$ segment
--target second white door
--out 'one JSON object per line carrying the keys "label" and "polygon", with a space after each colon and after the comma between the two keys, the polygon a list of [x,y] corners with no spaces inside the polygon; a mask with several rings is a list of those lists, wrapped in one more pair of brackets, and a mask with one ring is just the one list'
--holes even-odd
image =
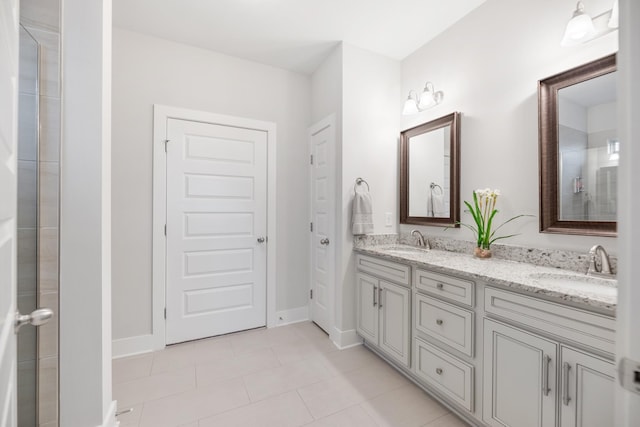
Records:
{"label": "second white door", "polygon": [[318,123],[309,130],[311,150],[311,205],[312,217],[311,230],[312,234],[311,243],[311,319],[329,334],[332,326],[331,320],[333,292],[335,276],[335,243],[334,234],[335,200],[334,158],[335,132],[333,116]]}
{"label": "second white door", "polygon": [[167,119],[167,249],[166,340],[168,344],[212,336],[259,327],[266,325],[267,187],[267,132],[217,124],[174,119]]}

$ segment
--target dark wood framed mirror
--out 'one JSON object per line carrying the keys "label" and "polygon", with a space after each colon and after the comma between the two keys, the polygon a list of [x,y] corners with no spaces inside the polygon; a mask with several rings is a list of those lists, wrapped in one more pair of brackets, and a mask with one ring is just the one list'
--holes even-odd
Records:
{"label": "dark wood framed mirror", "polygon": [[539,81],[538,91],[539,125],[540,209],[540,232],[552,233],[609,236],[616,236],[617,224],[617,177],[619,150],[617,127],[616,58],[613,54]]}
{"label": "dark wood framed mirror", "polygon": [[460,113],[456,112],[406,130],[400,133],[400,224],[408,224],[459,227],[460,212],[459,208],[460,162]]}

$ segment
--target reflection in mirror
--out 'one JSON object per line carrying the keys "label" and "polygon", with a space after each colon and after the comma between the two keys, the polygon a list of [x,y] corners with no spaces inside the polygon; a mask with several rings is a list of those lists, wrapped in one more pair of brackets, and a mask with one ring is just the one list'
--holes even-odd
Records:
{"label": "reflection in mirror", "polygon": [[617,205],[617,175],[620,145],[617,130],[617,117],[615,55],[606,57],[542,80],[539,84],[539,114],[541,210],[541,232],[614,236],[616,229]]}
{"label": "reflection in mirror", "polygon": [[400,222],[407,224],[436,225],[454,225],[459,219],[458,197],[459,193],[459,113],[453,113],[446,116],[401,132],[401,168],[400,172],[401,212]]}

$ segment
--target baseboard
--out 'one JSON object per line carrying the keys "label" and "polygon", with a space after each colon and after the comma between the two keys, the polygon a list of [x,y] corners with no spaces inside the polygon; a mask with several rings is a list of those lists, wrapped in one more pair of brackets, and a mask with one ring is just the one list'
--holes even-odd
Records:
{"label": "baseboard", "polygon": [[151,352],[155,350],[154,340],[154,336],[150,334],[144,335],[112,340],[112,358],[115,359],[133,355]]}
{"label": "baseboard", "polygon": [[309,320],[309,306],[303,306],[297,308],[280,311],[276,312],[276,321],[274,327],[288,325],[288,324],[297,323]]}
{"label": "baseboard", "polygon": [[116,420],[116,412],[117,408],[116,405],[116,401],[112,401],[110,405],[106,415],[100,427],[117,427],[121,424]]}
{"label": "baseboard", "polygon": [[340,350],[356,346],[361,345],[363,341],[361,337],[357,334],[355,329],[343,331],[336,327],[334,330],[334,334],[331,335],[331,339]]}

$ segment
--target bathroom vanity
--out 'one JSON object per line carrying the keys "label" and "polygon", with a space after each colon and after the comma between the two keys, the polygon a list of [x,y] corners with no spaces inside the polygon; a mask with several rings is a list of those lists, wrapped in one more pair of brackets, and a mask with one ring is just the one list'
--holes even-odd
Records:
{"label": "bathroom vanity", "polygon": [[478,260],[467,254],[418,248],[407,245],[377,245],[356,248],[357,331],[365,341],[366,345],[472,425],[497,426],[607,426],[613,423],[615,308],[617,294],[615,281],[589,277],[579,273],[500,259]]}

